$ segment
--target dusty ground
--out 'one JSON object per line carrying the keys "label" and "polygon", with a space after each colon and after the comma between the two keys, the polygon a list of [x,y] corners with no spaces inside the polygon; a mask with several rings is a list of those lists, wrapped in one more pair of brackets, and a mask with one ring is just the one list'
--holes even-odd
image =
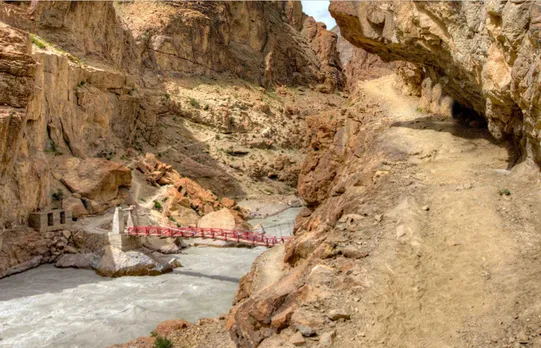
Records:
{"label": "dusty ground", "polygon": [[[540,344],[541,323],[539,313],[541,302],[536,299],[541,283],[536,275],[540,265],[539,256],[541,214],[535,208],[541,201],[537,175],[523,164],[507,172],[509,154],[505,147],[494,144],[486,130],[466,128],[449,120],[443,120],[415,113],[415,100],[398,97],[389,86],[390,77],[366,83],[364,87],[367,95],[380,100],[394,122],[384,135],[389,143],[408,152],[407,163],[389,163],[391,175],[398,182],[408,181],[417,189],[405,190],[399,206],[385,213],[387,222],[374,253],[364,266],[366,288],[358,303],[348,303],[362,321],[356,322],[357,334],[348,329],[338,336],[335,346],[343,346],[351,342],[358,346],[383,347],[506,347],[520,344],[535,346]],[[413,166],[411,171],[402,169],[404,164]]]}

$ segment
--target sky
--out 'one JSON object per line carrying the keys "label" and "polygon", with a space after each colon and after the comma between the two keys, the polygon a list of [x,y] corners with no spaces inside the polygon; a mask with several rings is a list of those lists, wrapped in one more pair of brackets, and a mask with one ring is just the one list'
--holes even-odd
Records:
{"label": "sky", "polygon": [[303,12],[315,18],[319,22],[323,22],[327,25],[327,29],[332,29],[336,24],[335,20],[331,16],[328,10],[328,8],[330,1],[326,0],[302,0]]}

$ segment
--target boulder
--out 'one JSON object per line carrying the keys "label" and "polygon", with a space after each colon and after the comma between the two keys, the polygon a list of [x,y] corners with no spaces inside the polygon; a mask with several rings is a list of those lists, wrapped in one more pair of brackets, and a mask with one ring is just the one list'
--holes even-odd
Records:
{"label": "boulder", "polygon": [[221,210],[207,214],[201,218],[198,223],[198,227],[203,228],[214,228],[231,229],[235,229],[236,226],[235,217],[229,209],[223,208]]}
{"label": "boulder", "polygon": [[153,332],[153,334],[162,337],[166,337],[174,333],[176,333],[183,329],[187,328],[192,325],[184,320],[174,319],[172,320],[167,320],[160,323]]}
{"label": "boulder", "polygon": [[56,261],[55,266],[59,268],[66,268],[89,269],[96,269],[98,265],[100,259],[96,254],[90,253],[84,254],[64,254]]}
{"label": "boulder", "polygon": [[113,246],[106,246],[104,249],[104,253],[97,267],[96,271],[99,275],[107,277],[135,276],[158,275],[172,271],[172,267],[166,264],[160,263],[151,257],[139,251],[131,251],[125,252]]}
{"label": "boulder", "polygon": [[87,205],[90,209],[89,213],[98,213],[103,211],[118,202],[112,202],[119,198],[119,188],[130,186],[132,177],[130,169],[121,164],[99,158],[89,158],[82,160],[78,158],[69,158],[62,164],[60,169],[61,181],[69,188],[71,192],[78,194],[85,199],[89,201]]}
{"label": "boulder", "polygon": [[89,214],[83,203],[80,199],[73,196],[71,196],[62,201],[62,208],[67,211],[71,212],[73,217],[76,218]]}
{"label": "boulder", "polygon": [[143,242],[143,246],[151,250],[159,252],[163,254],[174,254],[179,253],[180,249],[176,242],[176,238],[168,238],[150,237],[146,237]]}

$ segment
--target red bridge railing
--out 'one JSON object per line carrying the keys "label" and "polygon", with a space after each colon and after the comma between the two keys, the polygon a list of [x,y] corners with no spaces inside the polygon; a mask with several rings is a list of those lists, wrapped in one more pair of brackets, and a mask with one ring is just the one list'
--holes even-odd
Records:
{"label": "red bridge railing", "polygon": [[271,247],[275,245],[284,243],[289,237],[278,237],[265,235],[264,233],[244,230],[232,230],[216,228],[203,228],[181,227],[177,228],[156,226],[136,226],[128,228],[128,235],[137,236],[177,237],[186,238],[202,238],[215,239],[234,242],[256,246],[262,246]]}

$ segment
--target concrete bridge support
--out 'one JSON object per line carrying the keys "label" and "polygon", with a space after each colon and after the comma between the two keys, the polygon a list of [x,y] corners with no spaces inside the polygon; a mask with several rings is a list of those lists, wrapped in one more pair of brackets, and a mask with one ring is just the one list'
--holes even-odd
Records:
{"label": "concrete bridge support", "polygon": [[[131,236],[126,233],[128,228],[134,226],[134,220],[138,222],[138,217],[134,218],[132,213],[137,209],[133,206],[126,209],[116,207],[113,219],[112,232],[108,234],[109,244],[124,251],[128,251],[140,248],[142,247],[142,241],[140,237]],[[126,220],[127,215],[127,222]]]}

